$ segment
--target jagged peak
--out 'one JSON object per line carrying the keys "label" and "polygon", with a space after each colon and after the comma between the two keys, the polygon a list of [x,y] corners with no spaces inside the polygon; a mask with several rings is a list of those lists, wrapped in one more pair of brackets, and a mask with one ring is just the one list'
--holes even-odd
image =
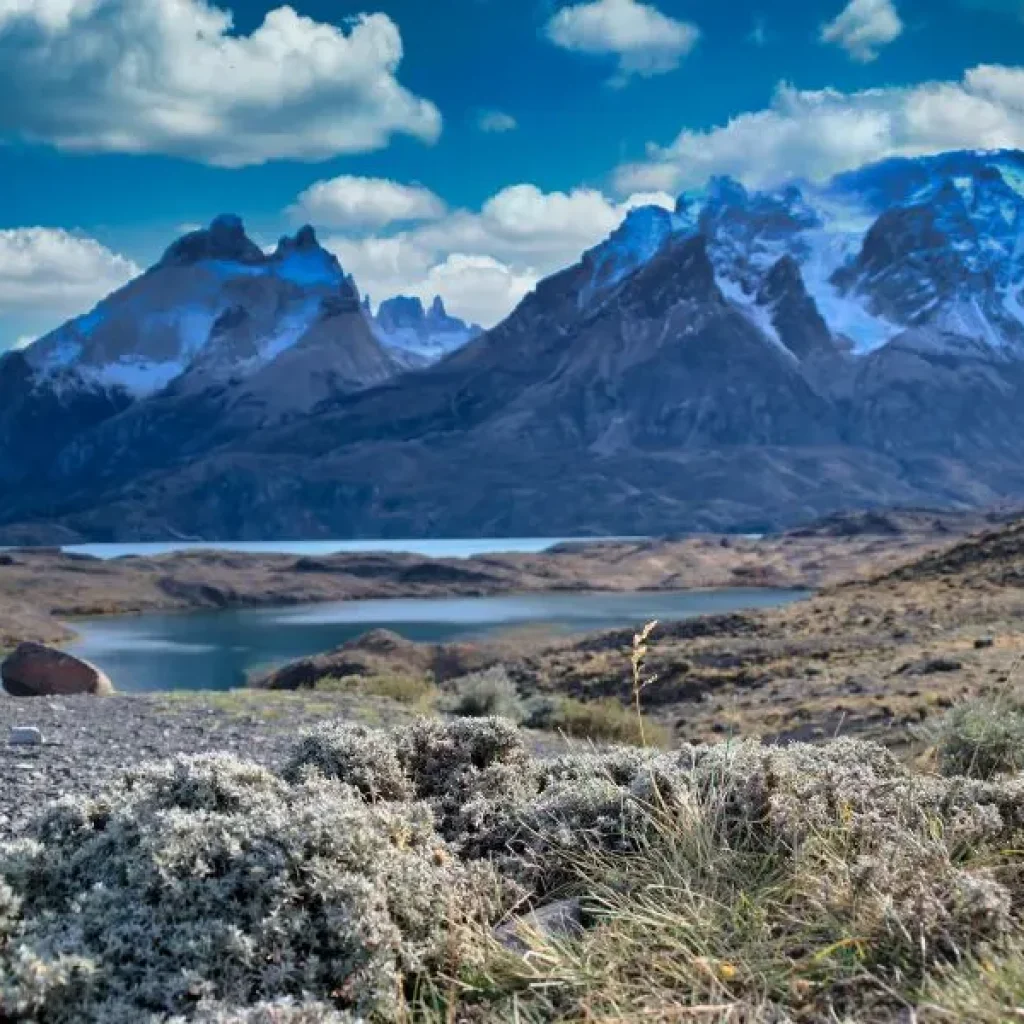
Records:
{"label": "jagged peak", "polygon": [[221,214],[213,219],[208,227],[189,232],[178,239],[166,251],[156,267],[189,266],[207,260],[225,260],[258,266],[266,261],[265,253],[247,236],[242,218],[232,214]]}
{"label": "jagged peak", "polygon": [[396,295],[381,302],[377,312],[378,319],[382,321],[394,321],[396,326],[417,324],[425,318],[426,313],[422,301],[418,296]]}
{"label": "jagged peak", "polygon": [[710,178],[707,187],[708,198],[712,203],[719,204],[745,205],[749,201],[750,194],[743,184],[729,175],[717,175]]}
{"label": "jagged peak", "polygon": [[317,251],[326,252],[320,244],[313,227],[307,224],[299,228],[294,236],[283,236],[279,241],[274,257],[281,258],[293,252],[313,252]]}

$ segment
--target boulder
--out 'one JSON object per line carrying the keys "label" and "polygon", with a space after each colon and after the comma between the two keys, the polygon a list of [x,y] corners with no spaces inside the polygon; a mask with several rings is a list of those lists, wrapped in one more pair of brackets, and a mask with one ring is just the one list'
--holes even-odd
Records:
{"label": "boulder", "polygon": [[57,649],[30,642],[19,645],[0,667],[0,675],[5,690],[14,697],[48,696],[83,694],[106,696],[115,693],[111,681],[101,670],[89,663]]}
{"label": "boulder", "polygon": [[540,907],[495,929],[494,936],[504,947],[514,952],[524,954],[531,950],[531,940],[563,940],[578,936],[584,929],[582,908],[579,899],[565,899]]}

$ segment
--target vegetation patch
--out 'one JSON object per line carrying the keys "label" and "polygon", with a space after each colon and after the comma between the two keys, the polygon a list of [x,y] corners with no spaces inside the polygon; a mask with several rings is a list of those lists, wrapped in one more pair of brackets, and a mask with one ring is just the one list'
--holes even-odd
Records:
{"label": "vegetation patch", "polygon": [[1005,695],[985,697],[961,702],[948,711],[927,733],[934,743],[941,771],[947,775],[966,775],[974,778],[987,779],[1024,770],[1024,709],[1017,700]]}
{"label": "vegetation patch", "polygon": [[359,695],[385,698],[426,711],[432,708],[438,697],[438,690],[426,677],[399,673],[384,673],[354,677],[329,677],[316,683],[315,690],[321,692]]}
{"label": "vegetation patch", "polygon": [[585,701],[561,697],[538,700],[534,705],[532,713],[526,724],[534,728],[560,732],[572,738],[629,745],[640,745],[644,743],[657,747],[668,747],[670,740],[669,730],[664,726],[648,721],[641,724],[635,712],[613,697]]}
{"label": "vegetation patch", "polygon": [[[1007,1021],[1021,1000],[1024,887],[1024,775],[987,780],[914,774],[879,745],[844,739],[820,746],[765,747],[753,741],[664,751],[634,747],[574,751],[548,760],[531,757],[514,725],[495,718],[423,719],[389,733],[337,722],[302,736],[280,774],[226,756],[183,758],[126,773],[98,798],[67,798],[44,811],[26,835],[0,846],[0,1020],[55,1024],[138,1021],[269,1024],[344,1022],[665,1021],[808,1022],[922,1020]],[[579,906],[582,932],[552,934],[522,925],[528,952],[502,944],[496,929],[560,899]]]}
{"label": "vegetation patch", "polygon": [[496,716],[520,723],[527,717],[527,710],[505,668],[499,665],[481,671],[469,674],[453,682],[450,687],[451,691],[443,703],[445,710],[456,715],[466,717],[483,717]]}

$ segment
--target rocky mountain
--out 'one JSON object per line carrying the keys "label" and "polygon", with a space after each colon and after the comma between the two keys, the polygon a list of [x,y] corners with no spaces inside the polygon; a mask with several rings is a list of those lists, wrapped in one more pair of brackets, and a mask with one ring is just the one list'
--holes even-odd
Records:
{"label": "rocky mountain", "polygon": [[[756,193],[725,177],[681,196],[674,210],[635,209],[608,239],[538,286],[501,325],[470,339],[437,301],[428,312],[416,299],[392,299],[370,315],[352,283],[306,231],[265,256],[227,218],[176,244],[148,275],[167,282],[165,318],[194,325],[194,295],[228,263],[232,292],[251,286],[260,298],[234,306],[280,313],[242,316],[219,297],[208,330],[162,331],[150,312],[131,343],[131,304],[112,296],[99,320],[67,328],[0,367],[0,380],[77,374],[90,387],[55,415],[60,437],[37,455],[32,480],[0,499],[0,518],[12,536],[51,529],[95,538],[450,535],[656,533],[703,529],[762,530],[850,507],[983,504],[1024,496],[1024,154],[1000,152],[888,161],[821,184],[798,182]],[[15,403],[0,424],[6,446],[39,420]],[[282,319],[305,301],[314,316],[286,343]],[[414,372],[397,373],[400,365],[447,353]],[[147,361],[128,386],[123,367]],[[193,275],[175,294],[178,274]]]}
{"label": "rocky mountain", "polygon": [[402,368],[402,362],[377,340],[364,314],[356,286],[307,226],[266,254],[250,240],[238,217],[224,216],[174,242],[153,267],[83,315],[0,362],[0,432],[5,458],[0,456],[0,481],[14,482],[47,466],[59,478],[71,468],[91,463],[86,453],[116,451],[125,468],[151,465],[159,449],[176,454],[238,434],[310,412],[320,401],[384,381]]}
{"label": "rocky mountain", "polygon": [[449,315],[440,296],[436,296],[428,311],[418,297],[396,296],[381,303],[374,315],[369,298],[364,300],[364,309],[370,318],[376,337],[398,358],[410,367],[422,367],[444,357],[480,335],[483,331],[479,325],[470,324]]}

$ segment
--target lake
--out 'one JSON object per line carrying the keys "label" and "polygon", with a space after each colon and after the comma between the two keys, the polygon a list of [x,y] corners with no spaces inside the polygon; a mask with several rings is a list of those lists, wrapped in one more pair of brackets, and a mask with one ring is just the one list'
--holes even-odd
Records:
{"label": "lake", "polygon": [[611,628],[636,627],[652,619],[677,620],[703,615],[779,606],[807,596],[805,592],[756,589],[613,594],[546,594],[476,598],[370,600],[285,608],[154,615],[76,621],[75,625],[81,639],[68,650],[102,667],[120,692],[229,689],[243,685],[249,672],[331,649],[376,628],[386,628],[417,642],[444,642],[477,638],[523,627],[539,627],[566,634]]}
{"label": "lake", "polygon": [[299,541],[205,542],[106,543],[70,545],[61,548],[66,552],[107,559],[129,556],[153,556],[185,551],[212,550],[262,554],[285,554],[297,556],[325,556],[338,553],[405,553],[434,558],[464,558],[501,553],[540,553],[562,543],[581,544],[620,540],[639,540],[647,538],[602,537],[598,538],[506,538],[430,540],[348,540]]}

